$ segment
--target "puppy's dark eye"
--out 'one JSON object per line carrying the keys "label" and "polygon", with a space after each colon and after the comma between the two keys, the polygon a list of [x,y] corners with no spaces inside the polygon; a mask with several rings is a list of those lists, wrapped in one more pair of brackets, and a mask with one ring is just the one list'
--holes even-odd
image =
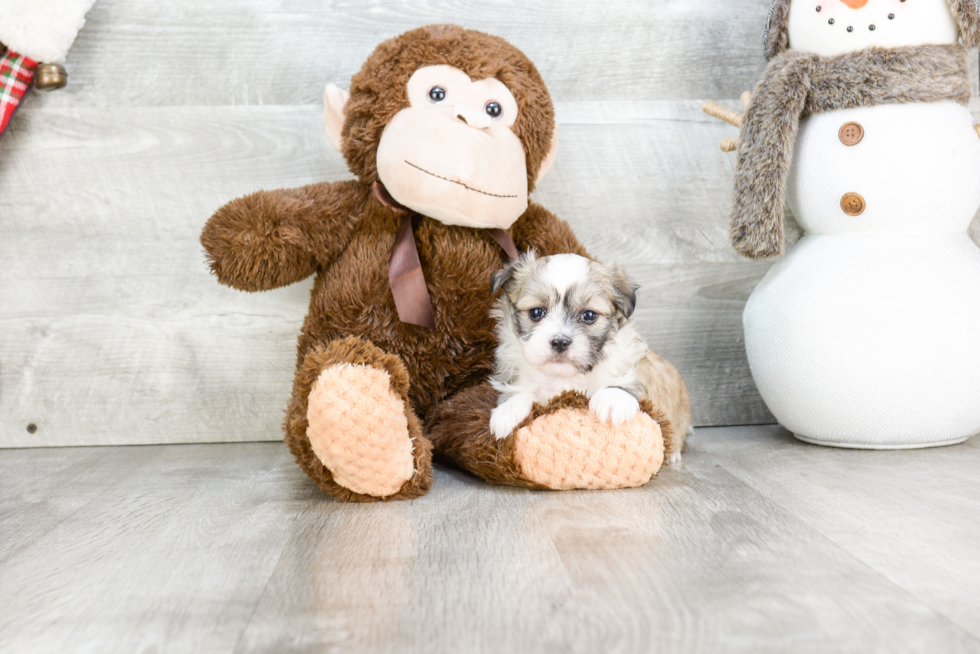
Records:
{"label": "puppy's dark eye", "polygon": [[499,103],[492,100],[486,103],[485,108],[486,113],[493,118],[497,118],[502,114],[502,109]]}
{"label": "puppy's dark eye", "polygon": [[532,321],[537,322],[544,318],[546,314],[546,310],[543,308],[533,308],[528,311],[530,317]]}
{"label": "puppy's dark eye", "polygon": [[445,99],[446,95],[445,89],[439,86],[434,86],[429,90],[428,95],[429,98],[432,102],[437,103],[441,102]]}
{"label": "puppy's dark eye", "polygon": [[594,323],[598,319],[598,314],[594,311],[588,310],[583,312],[580,317],[582,321],[588,324]]}

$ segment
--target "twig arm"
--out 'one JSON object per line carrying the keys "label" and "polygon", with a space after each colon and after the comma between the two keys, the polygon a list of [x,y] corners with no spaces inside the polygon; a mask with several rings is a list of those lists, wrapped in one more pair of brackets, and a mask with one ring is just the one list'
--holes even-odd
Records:
{"label": "twig arm", "polygon": [[712,101],[707,101],[702,106],[702,110],[706,113],[736,127],[741,127],[743,122],[743,115],[739,113],[723,107]]}
{"label": "twig arm", "polygon": [[[702,110],[706,113],[736,127],[741,128],[744,120],[744,115],[721,106],[712,101],[707,101],[702,106]],[[721,150],[725,152],[731,152],[737,150],[739,142],[737,138],[726,138],[721,141],[720,146]],[[740,100],[744,113],[751,99],[751,92],[747,91],[740,96]]]}

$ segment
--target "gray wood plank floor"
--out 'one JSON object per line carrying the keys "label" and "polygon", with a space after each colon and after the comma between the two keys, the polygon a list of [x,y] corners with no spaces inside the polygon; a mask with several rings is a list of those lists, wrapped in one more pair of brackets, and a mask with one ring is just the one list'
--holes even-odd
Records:
{"label": "gray wood plank floor", "polygon": [[609,492],[535,492],[487,485],[453,468],[439,466],[431,494],[412,502],[375,505],[338,504],[315,489],[279,443],[0,450],[0,652],[759,652],[980,652],[980,439],[944,449],[903,452],[842,451],[801,444],[777,427],[699,429],[681,465],[664,471],[644,488]]}

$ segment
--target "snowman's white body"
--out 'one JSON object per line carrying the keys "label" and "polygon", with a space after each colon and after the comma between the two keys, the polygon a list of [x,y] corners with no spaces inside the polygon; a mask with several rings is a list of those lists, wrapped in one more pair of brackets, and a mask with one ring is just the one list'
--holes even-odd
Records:
{"label": "snowman's white body", "polygon": [[[764,400],[781,424],[804,440],[854,447],[911,447],[958,442],[980,432],[980,251],[965,232],[980,204],[980,140],[975,135],[971,113],[956,103],[891,105],[818,114],[802,122],[787,190],[790,207],[807,234],[764,278],[749,299],[744,315],[746,346],[752,373]],[[848,121],[861,124],[866,135],[858,145],[845,146],[838,137],[839,128]],[[850,216],[840,208],[840,198],[849,191],[861,194],[868,205],[862,215]]]}
{"label": "snowman's white body", "polygon": [[[965,232],[980,205],[980,146],[971,112],[957,103],[893,104],[816,114],[801,121],[787,192],[787,202],[806,234],[796,246],[770,270],[749,299],[743,316],[748,360],[761,396],[781,424],[803,440],[846,447],[896,448],[958,443],[980,432],[980,251]],[[846,193],[860,193],[867,206],[860,215],[847,215],[840,204]],[[838,134],[843,124],[859,123],[865,134],[857,145],[846,145]]]}

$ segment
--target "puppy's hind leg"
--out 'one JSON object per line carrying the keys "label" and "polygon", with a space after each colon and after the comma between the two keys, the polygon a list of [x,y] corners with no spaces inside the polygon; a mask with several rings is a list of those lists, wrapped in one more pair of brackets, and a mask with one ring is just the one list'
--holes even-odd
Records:
{"label": "puppy's hind leg", "polygon": [[661,410],[670,424],[670,428],[664,430],[665,444],[665,460],[669,465],[680,461],[686,437],[692,432],[689,394],[684,381],[674,366],[651,350],[646,356],[637,367],[637,372],[646,390],[645,398],[657,409]]}

